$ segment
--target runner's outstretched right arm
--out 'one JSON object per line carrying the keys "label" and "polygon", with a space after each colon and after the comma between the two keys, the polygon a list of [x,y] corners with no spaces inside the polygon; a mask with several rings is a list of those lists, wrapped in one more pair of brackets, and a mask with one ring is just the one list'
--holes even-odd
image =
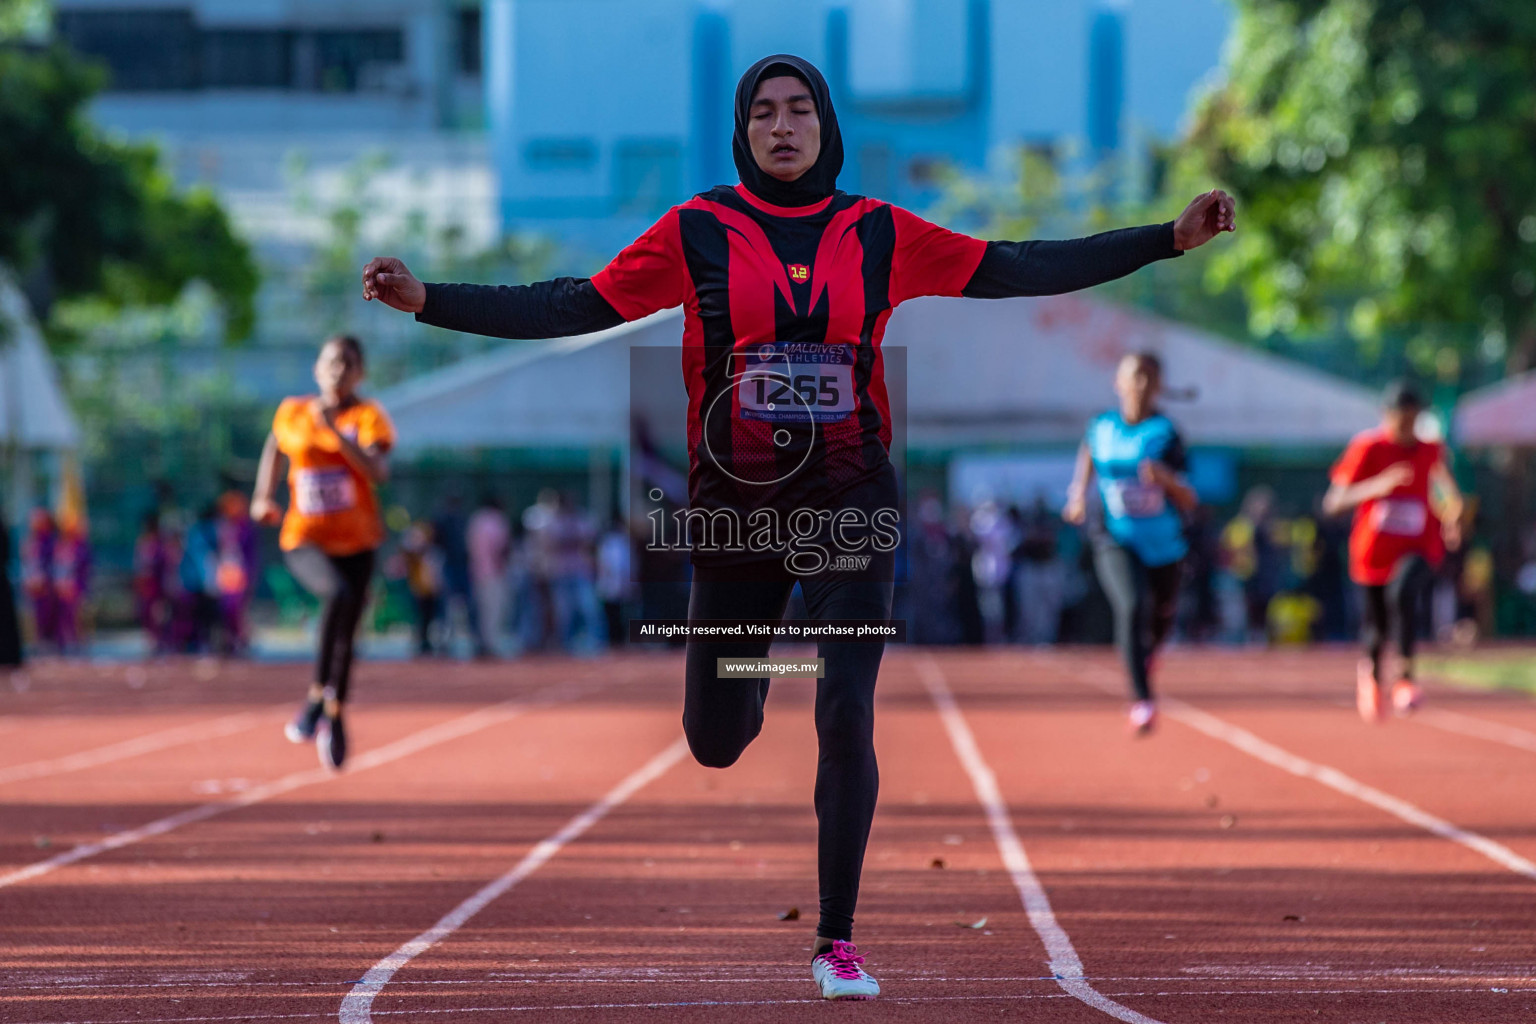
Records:
{"label": "runner's outstretched right arm", "polygon": [[463,332],[510,339],[544,339],[589,333],[615,326],[625,321],[588,280],[565,277],[520,286],[459,284],[427,284],[424,308],[415,314],[418,322]]}
{"label": "runner's outstretched right arm", "polygon": [[563,277],[527,285],[424,284],[398,259],[383,256],[370,261],[362,271],[364,299],[378,299],[393,308],[416,314],[417,321],[453,330],[509,339],[544,339],[588,333],[610,328],[683,302],[683,271],[676,207],[616,257],[592,279]]}
{"label": "runner's outstretched right arm", "polygon": [[364,300],[378,299],[393,308],[414,314],[419,322],[463,332],[512,339],[540,339],[587,333],[618,325],[624,320],[588,279],[560,278],[517,287],[467,284],[426,284],[417,279],[401,260],[391,257],[376,257],[362,270]]}

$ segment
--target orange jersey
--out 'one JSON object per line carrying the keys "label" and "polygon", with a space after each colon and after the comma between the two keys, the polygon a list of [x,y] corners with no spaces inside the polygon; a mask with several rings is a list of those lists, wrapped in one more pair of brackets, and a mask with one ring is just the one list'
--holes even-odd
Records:
{"label": "orange jersey", "polygon": [[[280,451],[289,459],[289,505],[280,531],[279,545],[286,552],[308,543],[329,554],[344,555],[378,548],[385,536],[374,487],[366,477],[343,456],[338,438],[316,418],[315,399],[307,396],[284,399],[274,418],[272,431]],[[393,425],[382,407],[370,401],[362,400],[336,414],[337,429],[365,450],[376,445],[383,451],[392,447],[395,437]]]}

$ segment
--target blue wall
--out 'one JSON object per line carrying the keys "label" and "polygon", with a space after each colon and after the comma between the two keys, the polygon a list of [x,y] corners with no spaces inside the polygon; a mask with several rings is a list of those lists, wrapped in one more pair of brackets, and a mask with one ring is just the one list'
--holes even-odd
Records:
{"label": "blue wall", "polygon": [[933,171],[944,164],[1003,174],[1017,145],[1048,143],[1070,159],[1143,146],[1150,138],[1174,136],[1193,87],[1216,69],[1230,16],[1224,0],[782,0],[487,0],[485,26],[487,104],[506,228],[551,234],[597,262],[642,232],[665,208],[717,183],[736,181],[730,154],[731,98],[737,75],[764,54],[784,49],[808,57],[825,71],[838,105],[848,154],[840,186],[920,209],[937,197]]}

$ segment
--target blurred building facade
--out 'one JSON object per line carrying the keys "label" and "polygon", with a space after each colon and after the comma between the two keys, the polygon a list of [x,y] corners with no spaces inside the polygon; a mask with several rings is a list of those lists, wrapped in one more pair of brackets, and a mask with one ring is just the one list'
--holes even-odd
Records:
{"label": "blurred building facade", "polygon": [[55,26],[61,38],[107,65],[111,82],[92,108],[100,124],[160,143],[179,182],[213,186],[250,238],[267,247],[314,241],[318,226],[293,201],[296,180],[307,175],[321,195],[346,189],[346,169],[367,156],[377,160],[384,196],[399,195],[434,224],[454,224],[472,249],[507,231],[533,231],[576,246],[592,260],[630,241],[665,208],[714,184],[736,180],[730,154],[732,89],[742,69],[767,52],[794,51],[822,66],[837,97],[847,154],[842,186],[921,210],[936,198],[946,166],[1007,176],[1023,147],[1079,169],[1108,154],[1139,157],[1151,140],[1175,137],[1192,91],[1217,68],[1231,13],[1225,0],[624,0],[56,0]]}
{"label": "blurred building facade", "polygon": [[1224,0],[785,0],[768,5],[757,0],[485,0],[486,115],[500,187],[500,212],[504,227],[540,230],[608,252],[634,238],[658,213],[692,193],[735,178],[730,155],[732,90],[741,71],[764,54],[782,50],[803,55],[823,69],[838,101],[847,154],[842,187],[920,209],[935,198],[945,165],[1006,175],[1023,146],[1081,165],[1111,153],[1133,154],[1176,134],[1192,90],[1217,68],[1231,13]]}
{"label": "blurred building facade", "polygon": [[481,7],[475,0],[57,0],[54,24],[56,36],[106,67],[109,81],[90,111],[97,122],[128,136],[155,140],[179,183],[208,185],[218,193],[247,237],[267,248],[313,240],[315,225],[293,201],[296,189],[322,193],[342,187],[346,169],[367,158],[379,166],[385,192],[409,193],[432,221],[457,221],[474,241],[495,238],[494,188],[483,130]]}

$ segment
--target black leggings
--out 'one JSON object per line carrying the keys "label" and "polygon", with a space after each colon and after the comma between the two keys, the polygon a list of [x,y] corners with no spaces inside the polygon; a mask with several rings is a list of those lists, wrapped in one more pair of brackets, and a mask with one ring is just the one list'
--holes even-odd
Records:
{"label": "black leggings", "polygon": [[[878,773],[873,743],[873,698],[884,642],[821,642],[817,655],[824,660],[824,677],[817,682],[815,713],[819,752],[814,801],[819,827],[818,850],[820,913],[817,935],[850,941],[863,859],[877,799]],[[867,570],[796,577],[782,567],[753,573],[756,578],[744,583],[741,568],[717,569],[696,566],[690,596],[689,619],[781,619],[797,579],[811,620],[847,619],[886,620],[892,608],[892,555],[875,554]],[[723,768],[733,764],[761,730],[769,679],[718,679],[716,658],[762,658],[769,652],[769,640],[688,641],[683,726],[693,755],[704,766]]]}
{"label": "black leggings", "polygon": [[1386,585],[1364,585],[1365,606],[1362,627],[1362,640],[1372,664],[1374,678],[1381,679],[1381,657],[1388,638],[1394,634],[1402,661],[1400,677],[1411,679],[1416,636],[1416,628],[1421,598],[1433,583],[1434,573],[1423,555],[1413,554],[1400,559]]}
{"label": "black leggings", "polygon": [[366,604],[375,558],[375,550],[367,550],[347,555],[331,555],[310,544],[284,553],[285,561],[290,571],[303,586],[323,602],[314,680],[320,685],[333,687],[337,701],[346,701],[350,678],[356,631]]}
{"label": "black leggings", "polygon": [[1182,560],[1149,568],[1132,550],[1112,542],[1100,542],[1095,549],[1095,564],[1099,580],[1113,610],[1115,642],[1126,665],[1135,700],[1148,700],[1152,697],[1147,662],[1170,632],[1175,617],[1177,593],[1181,577]]}

